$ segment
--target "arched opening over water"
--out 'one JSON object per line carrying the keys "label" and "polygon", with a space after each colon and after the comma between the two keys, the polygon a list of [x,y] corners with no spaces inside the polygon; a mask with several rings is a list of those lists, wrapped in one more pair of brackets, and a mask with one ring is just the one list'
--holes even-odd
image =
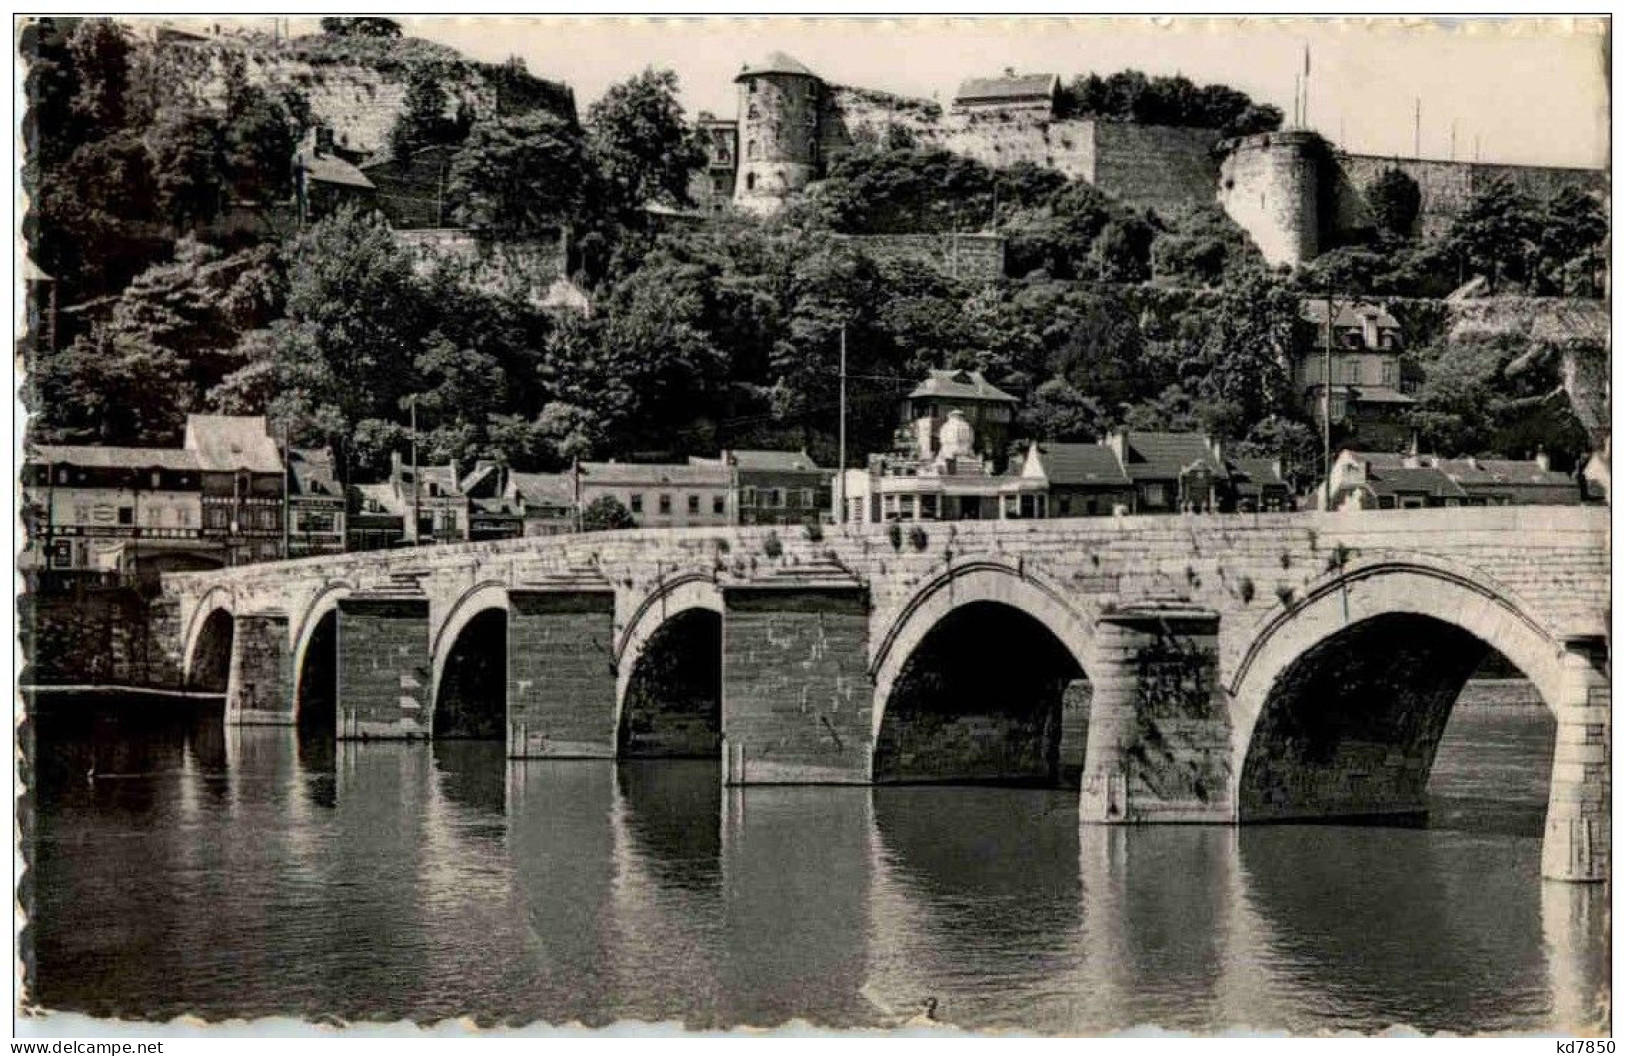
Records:
{"label": "arched opening over water", "polygon": [[318,734],[328,738],[337,734],[337,633],[338,613],[335,607],[323,614],[311,631],[302,654],[296,654],[295,720],[301,734]]}
{"label": "arched opening over water", "polygon": [[433,712],[433,735],[437,738],[500,740],[506,734],[507,608],[488,608],[471,617],[459,632],[450,649],[437,687]]}
{"label": "arched opening over water", "polygon": [[228,684],[234,633],[234,618],[228,610],[217,608],[209,614],[199,631],[188,674],[191,687],[206,692],[225,693]]}
{"label": "arched opening over water", "polygon": [[[1438,753],[1459,698],[1480,668],[1507,676],[1518,670],[1479,636],[1440,618],[1413,612],[1397,612],[1361,619],[1311,645],[1282,669],[1270,685],[1249,742],[1238,789],[1237,806],[1240,820],[1380,816],[1423,817],[1429,809],[1429,785]],[[1507,797],[1529,799],[1537,833],[1550,762],[1551,718],[1533,684],[1513,678],[1512,684],[1526,687],[1514,703],[1498,701],[1475,682],[1469,707],[1535,707],[1539,714],[1529,725],[1528,736],[1546,742],[1534,775],[1525,759],[1519,784],[1539,783]],[[1472,795],[1496,798],[1496,790],[1480,784]],[[1459,766],[1452,768],[1452,778],[1465,776]],[[1453,725],[1472,725],[1471,715]]]}
{"label": "arched opening over water", "polygon": [[975,600],[953,609],[934,624],[908,656],[885,701],[875,749],[874,778],[877,782],[986,782],[1052,785],[1075,779],[1082,760],[1088,713],[1086,676],[1073,653],[1042,620],[1004,602]]}
{"label": "arched opening over water", "polygon": [[617,734],[619,756],[625,758],[719,758],[721,738],[722,616],[709,608],[688,608],[670,617],[650,636],[636,656],[625,691]]}

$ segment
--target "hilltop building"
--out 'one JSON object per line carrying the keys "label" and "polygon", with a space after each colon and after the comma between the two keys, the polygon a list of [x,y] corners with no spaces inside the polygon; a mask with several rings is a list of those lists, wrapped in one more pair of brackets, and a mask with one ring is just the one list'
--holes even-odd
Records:
{"label": "hilltop building", "polygon": [[[1351,443],[1375,449],[1398,450],[1410,431],[1405,417],[1415,401],[1405,390],[1407,384],[1402,373],[1401,357],[1405,344],[1400,323],[1379,305],[1343,300],[1304,299],[1299,310],[1313,338],[1295,353],[1290,373],[1294,387],[1301,395],[1305,411],[1318,423],[1324,423],[1326,388],[1330,385],[1331,421],[1348,431]],[[1330,352],[1326,350],[1330,315]]]}
{"label": "hilltop building", "polygon": [[706,209],[720,209],[730,186],[733,206],[753,213],[772,213],[826,172],[832,163],[851,150],[909,144],[918,149],[944,149],[1001,169],[1026,162],[1090,183],[1133,206],[1172,210],[1217,203],[1250,234],[1270,264],[1299,264],[1376,226],[1365,192],[1389,169],[1399,169],[1416,181],[1422,194],[1417,233],[1435,239],[1489,179],[1507,179],[1540,198],[1572,185],[1602,196],[1608,190],[1605,170],[1502,165],[1349,154],[1312,129],[1293,128],[1228,139],[1218,130],[1060,115],[1060,78],[1052,72],[1006,72],[1001,76],[968,78],[960,84],[947,111],[934,101],[830,82],[792,56],[779,50],[741,69],[737,125],[705,114],[698,127],[714,148],[733,138],[735,161],[730,182],[723,150],[712,149],[704,179],[695,183]]}

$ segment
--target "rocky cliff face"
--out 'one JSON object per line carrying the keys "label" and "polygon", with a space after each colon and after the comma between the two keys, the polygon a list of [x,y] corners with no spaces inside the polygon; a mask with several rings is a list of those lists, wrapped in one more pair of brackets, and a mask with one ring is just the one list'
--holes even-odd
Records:
{"label": "rocky cliff face", "polygon": [[445,90],[448,115],[466,103],[476,116],[541,107],[575,119],[575,102],[569,86],[535,77],[516,67],[471,61],[452,49],[419,39],[381,40],[358,38],[306,37],[279,40],[266,35],[244,34],[200,40],[166,40],[144,45],[140,58],[156,91],[169,99],[186,98],[201,105],[220,106],[224,104],[228,70],[239,65],[248,84],[276,93],[296,93],[307,100],[312,118],[332,129],[337,146],[366,155],[387,146],[388,133],[402,109],[409,79],[419,71],[428,71]]}

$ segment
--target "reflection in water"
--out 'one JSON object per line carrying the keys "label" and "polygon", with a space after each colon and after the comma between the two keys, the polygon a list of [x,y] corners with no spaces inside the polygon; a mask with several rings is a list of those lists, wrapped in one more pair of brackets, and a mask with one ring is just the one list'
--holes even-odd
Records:
{"label": "reflection in water", "polygon": [[500,743],[368,744],[302,739],[293,729],[224,729],[218,720],[83,716],[41,722],[33,863],[30,992],[40,1006],[105,1015],[299,1016],[427,1021],[466,1013],[481,1022],[681,1020],[696,1028],[806,1020],[833,1026],[895,1025],[933,997],[946,1023],[1088,1034],[1154,1023],[1176,1029],[1377,1030],[1401,1022],[1425,1030],[1544,1030],[1596,1022],[1608,987],[1607,887],[1541,883],[1537,864],[1552,726],[1538,714],[1488,711],[1460,714],[1438,757],[1430,827],[1079,827],[1073,797],[1064,791],[985,788],[722,788],[716,762],[506,761]]}

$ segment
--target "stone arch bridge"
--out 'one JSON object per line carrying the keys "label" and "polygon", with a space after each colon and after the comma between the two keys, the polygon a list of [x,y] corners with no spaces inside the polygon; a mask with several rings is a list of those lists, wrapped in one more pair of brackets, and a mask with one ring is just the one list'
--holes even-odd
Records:
{"label": "stone arch bridge", "polygon": [[629,531],[328,557],[165,576],[163,608],[190,685],[224,693],[228,722],[298,724],[344,738],[504,737],[510,758],[712,755],[729,784],[993,781],[1077,784],[1084,822],[1234,822],[1419,813],[1444,721],[1466,680],[1493,649],[1524,672],[1557,719],[1542,870],[1552,879],[1603,880],[1609,871],[1609,523],[1605,508],[1528,507],[1387,512],[1119,518],[824,529],[700,529]]}

